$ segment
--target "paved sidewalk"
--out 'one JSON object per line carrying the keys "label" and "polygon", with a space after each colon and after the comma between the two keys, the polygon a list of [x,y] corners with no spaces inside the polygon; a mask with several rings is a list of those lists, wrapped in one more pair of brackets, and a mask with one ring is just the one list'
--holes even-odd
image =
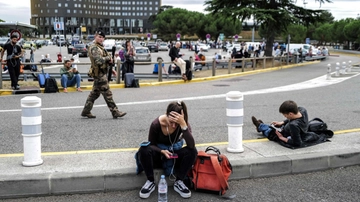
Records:
{"label": "paved sidewalk", "polygon": [[[23,155],[19,154],[0,155],[0,198],[10,198],[45,195],[59,194],[82,193],[101,192],[119,190],[140,189],[143,184],[146,180],[144,173],[138,176],[135,175],[135,166],[134,154],[138,148],[128,148],[124,149],[119,149],[95,151],[72,151],[68,152],[46,153],[42,153],[43,164],[35,167],[22,167]],[[356,129],[349,133],[343,133],[346,131],[338,131],[336,135],[328,142],[310,147],[293,150],[283,147],[273,142],[267,141],[267,139],[245,140],[243,144],[244,149],[244,153],[230,153],[226,151],[227,143],[213,143],[197,145],[198,150],[204,150],[207,146],[212,145],[218,147],[229,159],[233,167],[233,173],[231,176],[231,180],[272,176],[291,174],[315,171],[360,164],[360,130]],[[157,181],[161,173],[159,169],[155,175]]]}

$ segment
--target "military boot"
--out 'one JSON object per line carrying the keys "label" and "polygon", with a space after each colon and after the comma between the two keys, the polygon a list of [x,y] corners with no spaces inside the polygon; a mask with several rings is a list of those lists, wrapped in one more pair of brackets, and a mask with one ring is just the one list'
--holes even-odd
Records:
{"label": "military boot", "polygon": [[96,118],[96,116],[91,114],[91,112],[83,112],[82,111],[81,116],[89,118]]}
{"label": "military boot", "polygon": [[112,115],[114,119],[119,118],[117,117],[122,117],[126,115],[126,112],[122,112],[117,110],[113,112],[112,111]]}

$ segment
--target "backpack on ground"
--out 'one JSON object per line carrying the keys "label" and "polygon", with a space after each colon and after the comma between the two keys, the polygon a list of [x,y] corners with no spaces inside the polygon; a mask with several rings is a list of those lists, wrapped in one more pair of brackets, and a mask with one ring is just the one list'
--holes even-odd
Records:
{"label": "backpack on ground", "polygon": [[50,76],[47,72],[45,75],[43,67],[41,63],[42,62],[40,62],[42,70],[41,70],[42,72],[37,75],[37,79],[39,83],[40,88],[44,88],[45,87],[46,79],[51,77]]}
{"label": "backpack on ground", "polygon": [[125,88],[131,88],[133,85],[133,80],[135,79],[134,74],[135,73],[125,73],[124,84],[125,82]]}
{"label": "backpack on ground", "polygon": [[324,134],[328,137],[326,138],[331,138],[333,135],[334,134],[333,131],[329,130],[327,125],[322,119],[318,118],[314,118],[308,122],[308,132],[314,132],[318,134]]}
{"label": "backpack on ground", "polygon": [[139,79],[135,79],[135,77],[132,82],[132,83],[131,87],[135,88],[139,88],[140,87],[139,83]]}
{"label": "backpack on ground", "polygon": [[[192,170],[192,180],[193,186],[195,190],[215,193],[219,193],[219,195],[223,195],[229,188],[228,179],[232,172],[232,167],[227,157],[220,153],[219,149],[212,146],[208,146],[205,151],[198,151],[198,155]],[[207,151],[212,151],[216,154],[208,154]]]}
{"label": "backpack on ground", "polygon": [[45,88],[44,93],[55,93],[59,92],[59,89],[58,88],[56,79],[53,77],[49,77],[51,78],[47,78],[45,82]]}

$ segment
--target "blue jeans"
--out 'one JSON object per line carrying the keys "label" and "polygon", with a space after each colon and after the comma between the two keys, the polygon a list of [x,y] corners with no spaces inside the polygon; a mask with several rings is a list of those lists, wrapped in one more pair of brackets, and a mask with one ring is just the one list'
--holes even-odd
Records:
{"label": "blue jeans", "polygon": [[30,62],[32,62],[33,64],[34,60],[34,54],[30,54]]}
{"label": "blue jeans", "polygon": [[67,88],[68,86],[70,87],[75,86],[76,83],[76,88],[79,88],[80,86],[81,78],[80,74],[74,74],[73,78],[70,79],[66,76],[68,75],[63,74],[61,78],[61,84],[63,88]]}
{"label": "blue jeans", "polygon": [[270,130],[274,130],[268,125],[263,123],[260,123],[259,128],[258,126],[259,131],[263,133],[264,136],[268,137],[270,132],[272,131]]}

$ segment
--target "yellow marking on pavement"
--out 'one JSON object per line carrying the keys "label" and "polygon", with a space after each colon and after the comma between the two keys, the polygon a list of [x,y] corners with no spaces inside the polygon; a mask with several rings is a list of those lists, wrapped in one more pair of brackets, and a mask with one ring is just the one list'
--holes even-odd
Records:
{"label": "yellow marking on pavement", "polygon": [[[134,152],[138,150],[138,148],[118,148],[120,149],[115,149],[95,150],[89,150],[73,151],[53,152],[42,152],[41,156],[46,156],[67,155],[85,154],[106,153],[127,152]],[[229,143],[227,142],[214,142],[212,143],[206,143],[196,144],[197,147],[214,146],[222,145],[226,145]],[[350,129],[344,130],[334,131],[334,134],[339,135],[343,134],[356,132],[360,132],[360,128],[356,128],[354,129]],[[250,143],[265,142],[270,141],[266,138],[260,138],[262,139],[257,139],[243,140],[243,143]],[[21,157],[25,155],[22,153],[15,153],[13,154],[0,154],[0,158],[15,157]]]}

